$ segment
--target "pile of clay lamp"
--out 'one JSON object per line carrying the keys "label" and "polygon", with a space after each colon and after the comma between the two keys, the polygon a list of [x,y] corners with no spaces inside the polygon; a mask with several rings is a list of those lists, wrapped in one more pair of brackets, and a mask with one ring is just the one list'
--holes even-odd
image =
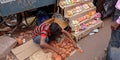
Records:
{"label": "pile of clay lamp", "polygon": [[53,57],[52,55],[53,60],[64,60],[68,57],[69,57],[71,53],[75,50],[77,50],[81,53],[83,53],[83,50],[79,48],[75,48],[73,43],[69,38],[65,38],[63,41],[58,43],[57,41],[52,41],[50,44],[56,48],[58,48],[62,51],[59,52],[59,54],[53,53]]}

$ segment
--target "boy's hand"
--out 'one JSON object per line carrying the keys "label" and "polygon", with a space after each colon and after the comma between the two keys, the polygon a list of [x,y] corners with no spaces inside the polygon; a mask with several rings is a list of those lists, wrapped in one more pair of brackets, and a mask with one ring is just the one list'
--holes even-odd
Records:
{"label": "boy's hand", "polygon": [[61,50],[57,48],[56,47],[55,51],[58,55],[59,54]]}
{"label": "boy's hand", "polygon": [[[77,48],[77,43],[73,42],[74,47]],[[73,39],[73,41],[74,41],[74,40]]]}
{"label": "boy's hand", "polygon": [[75,48],[77,48],[77,44],[74,44]]}
{"label": "boy's hand", "polygon": [[113,30],[117,30],[117,29],[119,26],[120,25],[116,22],[113,22],[111,26],[112,31]]}

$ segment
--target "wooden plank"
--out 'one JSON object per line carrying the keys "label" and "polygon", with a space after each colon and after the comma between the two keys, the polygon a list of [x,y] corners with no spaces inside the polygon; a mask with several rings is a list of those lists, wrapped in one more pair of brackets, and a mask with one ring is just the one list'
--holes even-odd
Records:
{"label": "wooden plank", "polygon": [[54,22],[58,23],[62,28],[63,30],[67,25],[67,23],[63,20],[58,19],[60,18],[55,18]]}
{"label": "wooden plank", "polygon": [[81,38],[78,39],[80,39],[86,36],[87,35],[93,30],[97,28],[101,27],[103,22],[101,20],[100,22],[94,25],[89,28],[87,29],[89,30],[85,30],[85,31],[81,33]]}
{"label": "wooden plank", "polygon": [[80,12],[81,13],[77,13],[71,16],[68,16],[67,13],[67,9],[64,14],[65,16],[65,18],[69,18],[70,20],[76,18],[76,16],[81,16],[81,14],[84,14],[92,10],[96,10],[96,7],[92,7],[88,9]]}
{"label": "wooden plank", "polygon": [[75,36],[76,38],[77,43],[81,38],[82,38],[86,36],[93,30],[97,28],[103,27],[103,23],[104,22],[100,21],[98,23],[88,28],[87,30],[82,31],[81,30],[79,34]]}
{"label": "wooden plank", "polygon": [[28,48],[22,52],[16,55],[16,56],[19,60],[23,60],[27,58],[33,54],[37,51],[40,50],[40,47],[37,47],[33,46],[29,48]]}
{"label": "wooden plank", "polygon": [[67,26],[67,23],[65,21],[58,18],[50,18],[52,19],[48,19],[48,20],[44,22],[46,23],[50,23],[55,22],[59,24],[63,29]]}
{"label": "wooden plank", "polygon": [[70,4],[63,6],[59,3],[60,8],[64,9],[67,8],[74,6],[75,6],[86,3],[93,1],[91,0],[87,1],[83,1],[72,4]]}
{"label": "wooden plank", "polygon": [[37,51],[41,49],[40,48],[39,45],[36,44],[32,41],[34,40],[31,40],[29,41],[24,44],[20,46],[15,48],[16,49],[12,49],[13,54],[20,60],[23,60],[27,58]]}
{"label": "wooden plank", "polygon": [[14,54],[19,54],[19,52],[21,52],[26,49],[20,49],[23,48],[28,48],[32,46],[33,45],[37,45],[32,41],[34,40],[31,40],[22,45],[17,47],[14,49],[11,50],[14,51]]}
{"label": "wooden plank", "polygon": [[44,52],[40,50],[38,51],[31,56],[30,55],[29,60],[53,60],[52,57],[52,53],[51,52],[47,53],[44,53]]}

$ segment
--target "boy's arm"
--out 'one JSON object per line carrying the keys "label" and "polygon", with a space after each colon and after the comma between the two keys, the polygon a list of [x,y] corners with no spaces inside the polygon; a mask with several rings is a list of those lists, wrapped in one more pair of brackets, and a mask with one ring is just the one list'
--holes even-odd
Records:
{"label": "boy's arm", "polygon": [[64,30],[61,31],[64,33],[69,39],[70,37],[70,39],[73,43],[76,48],[77,46],[77,45],[73,39],[72,38],[71,34]]}
{"label": "boy's arm", "polygon": [[113,30],[117,30],[117,29],[120,25],[120,16],[116,21],[112,23],[111,28]]}
{"label": "boy's arm", "polygon": [[46,37],[41,37],[40,41],[41,39],[40,44],[40,45],[44,47],[45,48],[51,49],[52,50],[56,52],[57,53],[59,53],[60,50],[56,48],[55,48],[47,43],[45,41]]}

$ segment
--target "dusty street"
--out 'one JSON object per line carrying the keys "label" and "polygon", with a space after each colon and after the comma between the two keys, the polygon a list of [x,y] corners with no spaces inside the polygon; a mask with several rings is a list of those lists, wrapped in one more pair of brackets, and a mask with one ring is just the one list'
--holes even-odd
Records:
{"label": "dusty street", "polygon": [[108,18],[104,20],[104,27],[102,29],[101,28],[97,34],[90,36],[88,36],[78,42],[78,43],[85,52],[82,54],[78,52],[75,53],[75,54],[68,58],[68,60],[95,60],[96,58],[100,58],[100,60],[103,55],[104,57],[104,51],[108,44],[110,39],[111,33],[110,24],[111,26],[111,19],[113,18]]}
{"label": "dusty street", "polygon": [[108,18],[102,21],[104,21],[104,27],[99,30],[99,32],[94,35],[85,37],[86,38],[81,39],[78,43],[78,44],[84,51],[84,53],[77,52],[72,55],[72,56],[67,59],[68,60],[96,60],[100,59],[101,60],[101,58],[105,55],[104,52],[104,51],[108,44],[110,39],[111,31],[110,27],[111,23],[111,19],[113,18]]}

